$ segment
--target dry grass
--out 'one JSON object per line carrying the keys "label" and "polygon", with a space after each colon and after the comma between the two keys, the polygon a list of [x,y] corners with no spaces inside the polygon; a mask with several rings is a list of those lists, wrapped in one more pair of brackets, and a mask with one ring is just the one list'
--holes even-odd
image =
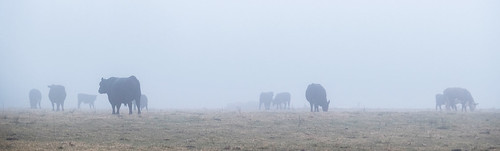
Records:
{"label": "dry grass", "polygon": [[133,114],[112,115],[106,110],[100,111],[78,110],[74,111],[56,112],[44,110],[5,110],[0,115],[0,150],[451,150],[455,149],[468,150],[500,150],[500,112],[494,111],[487,111],[471,113],[441,112],[433,112],[427,111],[415,112],[393,111],[389,112],[379,111],[364,112],[346,111],[336,111],[324,113],[312,113],[305,111],[275,112],[181,111],[153,111],[145,112],[141,115]]}

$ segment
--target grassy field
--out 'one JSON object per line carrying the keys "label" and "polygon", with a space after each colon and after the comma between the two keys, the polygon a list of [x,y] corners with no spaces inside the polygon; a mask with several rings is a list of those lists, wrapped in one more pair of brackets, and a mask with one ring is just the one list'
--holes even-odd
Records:
{"label": "grassy field", "polygon": [[330,112],[311,113],[306,110],[300,111],[243,112],[229,111],[199,110],[194,111],[170,110],[156,110],[130,115],[126,114],[118,115],[113,115],[107,110],[75,110],[60,112],[56,112],[45,110],[3,110],[0,115],[0,150],[459,150],[500,150],[500,111],[480,111],[472,113],[420,111],[363,111],[335,110]]}

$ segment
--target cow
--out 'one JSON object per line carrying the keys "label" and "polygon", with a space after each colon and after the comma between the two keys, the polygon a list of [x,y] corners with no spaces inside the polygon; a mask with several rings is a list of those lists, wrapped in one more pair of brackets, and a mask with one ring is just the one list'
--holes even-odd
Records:
{"label": "cow", "polygon": [[[311,112],[315,112],[319,112],[319,107],[317,106],[321,106],[323,111],[326,112],[328,111],[330,100],[327,101],[326,92],[326,90],[319,84],[311,83],[313,84],[308,85],[308,86],[306,90],[306,98],[309,103],[310,103],[311,111]],[[313,107],[314,107],[314,111],[313,111]]]}
{"label": "cow", "polygon": [[29,99],[30,101],[31,109],[35,109],[40,108],[41,110],[41,101],[42,97],[41,92],[37,89],[31,89],[29,93]]}
{"label": "cow", "polygon": [[[118,114],[122,103],[127,105],[129,108],[129,114],[132,114],[132,101],[135,100],[137,106],[139,106],[138,110],[138,114],[141,114],[140,103],[141,92],[139,80],[134,76],[129,76],[131,77],[123,78],[111,77],[107,79],[101,78],[100,86],[98,91],[101,95],[106,93],[108,95],[108,99],[112,107],[112,114]],[[116,113],[115,111],[116,108]]]}
{"label": "cow", "polygon": [[436,107],[435,105],[437,111],[439,107],[440,112],[442,110],[441,106],[444,105],[446,106],[447,102],[447,101],[446,97],[442,94],[437,94],[435,95]]}
{"label": "cow", "polygon": [[272,92],[263,92],[260,94],[259,103],[259,110],[261,109],[261,105],[264,104],[265,110],[269,110],[270,108],[271,102],[273,101],[273,97],[274,93]]}
{"label": "cow", "polygon": [[78,109],[80,109],[81,102],[82,103],[89,104],[89,106],[92,110],[93,107],[95,109],[94,103],[96,99],[97,95],[93,95],[80,93],[77,95],[78,99]]}
{"label": "cow", "polygon": [[281,93],[277,93],[273,101],[273,104],[276,105],[277,109],[282,109],[281,106],[282,108],[281,104],[283,104],[283,109],[288,109],[286,108],[290,109],[290,104],[291,94],[287,92],[283,92]]}
{"label": "cow", "polygon": [[[140,102],[140,107],[142,111],[145,107],[147,111],[148,109],[148,99],[146,95],[142,94],[140,98],[141,99]],[[133,104],[134,110],[138,109],[137,108],[137,104],[136,106],[135,99],[132,104]]]}
{"label": "cow", "polygon": [[471,112],[475,110],[477,103],[476,104],[471,94],[467,89],[456,87],[451,87],[453,88],[448,88],[443,91],[443,95],[445,96],[447,103],[447,108],[450,107],[454,110],[456,111],[457,109],[456,104],[460,103],[462,107],[462,111],[465,112],[468,105]]}
{"label": "cow", "polygon": [[50,89],[49,94],[49,98],[51,102],[53,109],[52,109],[54,112],[54,107],[55,103],[57,106],[57,110],[55,111],[59,111],[59,110],[61,106],[61,110],[64,111],[64,103],[66,96],[66,94],[65,87],[61,85],[50,85],[48,86]]}

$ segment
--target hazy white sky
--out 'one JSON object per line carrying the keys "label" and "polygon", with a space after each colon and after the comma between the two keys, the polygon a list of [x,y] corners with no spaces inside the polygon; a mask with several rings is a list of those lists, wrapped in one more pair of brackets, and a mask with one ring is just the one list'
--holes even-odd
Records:
{"label": "hazy white sky", "polygon": [[[0,0],[0,101],[4,107],[29,108],[28,93],[31,88],[42,90],[42,108],[49,108],[47,84],[64,84],[68,93],[66,108],[76,108],[76,93],[97,94],[99,78],[136,76],[141,82],[142,92],[149,96],[151,108],[223,108],[227,103],[257,101],[261,91],[288,92],[292,93],[292,107],[303,107],[308,104],[304,96],[307,85],[314,82],[321,84],[326,88],[331,107],[355,108],[359,105],[371,108],[434,108],[434,95],[449,87],[460,87],[467,88],[479,104],[478,108],[500,108],[500,1],[477,1],[445,0],[385,1],[359,0],[353,1],[265,0],[157,1],[101,0],[49,1]],[[98,100],[106,109],[110,107],[105,95],[100,95]]]}

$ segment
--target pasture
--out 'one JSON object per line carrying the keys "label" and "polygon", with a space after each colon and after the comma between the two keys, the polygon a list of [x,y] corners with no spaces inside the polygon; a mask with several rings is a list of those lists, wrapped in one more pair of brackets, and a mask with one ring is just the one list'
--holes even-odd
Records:
{"label": "pasture", "polygon": [[26,109],[18,110],[7,109],[0,112],[0,150],[500,150],[500,110],[482,110],[472,113],[452,112],[384,110],[374,111],[343,110],[334,108],[329,112],[312,113],[307,110],[249,112],[206,110],[155,110],[145,111],[142,115],[132,114],[112,115],[110,110],[69,110],[62,112],[55,112],[47,110],[30,110]]}

